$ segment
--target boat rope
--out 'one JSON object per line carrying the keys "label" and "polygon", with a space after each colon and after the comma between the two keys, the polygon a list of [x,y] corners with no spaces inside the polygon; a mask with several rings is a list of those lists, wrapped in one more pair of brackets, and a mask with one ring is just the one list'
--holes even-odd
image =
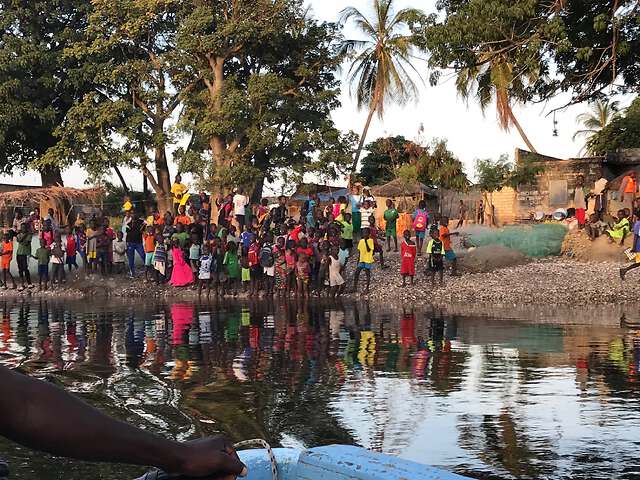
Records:
{"label": "boat rope", "polygon": [[271,465],[272,477],[273,480],[278,480],[277,463],[271,447],[265,440],[259,439],[251,439],[236,443],[234,446],[235,449],[241,449],[246,448],[252,446],[259,446],[266,450],[267,455]]}

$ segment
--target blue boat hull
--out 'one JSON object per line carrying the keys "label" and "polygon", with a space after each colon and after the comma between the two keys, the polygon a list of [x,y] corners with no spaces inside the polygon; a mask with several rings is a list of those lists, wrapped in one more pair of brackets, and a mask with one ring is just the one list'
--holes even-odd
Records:
{"label": "blue boat hull", "polygon": [[[335,445],[302,451],[294,449],[273,449],[277,463],[279,480],[344,480],[348,479],[369,480],[466,480],[470,479],[443,470],[394,457],[351,446]],[[246,450],[238,453],[250,472],[246,480],[272,480],[271,465],[264,450]]]}

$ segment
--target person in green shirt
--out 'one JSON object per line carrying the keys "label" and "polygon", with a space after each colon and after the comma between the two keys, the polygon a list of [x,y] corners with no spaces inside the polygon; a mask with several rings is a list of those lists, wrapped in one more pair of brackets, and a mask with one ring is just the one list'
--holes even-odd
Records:
{"label": "person in green shirt", "polygon": [[51,252],[49,248],[46,247],[46,242],[43,238],[40,241],[40,247],[36,251],[34,256],[31,257],[38,261],[39,289],[40,290],[47,290],[49,279],[49,264],[51,256]]}
{"label": "person in green shirt", "polygon": [[238,291],[238,282],[241,276],[241,271],[238,257],[237,248],[238,248],[237,244],[233,242],[228,242],[226,252],[223,260],[223,264],[225,267],[225,271],[228,281],[228,287],[227,291],[236,296]]}
{"label": "person in green shirt", "polygon": [[180,223],[176,225],[176,232],[172,236],[172,240],[177,240],[181,249],[185,249],[186,245],[190,238],[189,233],[185,231],[184,225]]}
{"label": "person in green shirt", "polygon": [[33,288],[28,265],[28,259],[31,255],[32,234],[28,229],[28,225],[24,223],[20,225],[20,230],[16,237],[17,246],[16,253],[16,257],[21,283],[20,291],[26,287]]}
{"label": "person in green shirt", "polygon": [[391,252],[391,241],[393,240],[395,248],[394,252],[398,252],[398,245],[396,225],[400,215],[398,211],[395,207],[391,199],[387,199],[386,204],[387,208],[384,213],[384,218],[386,225],[386,232],[387,252]]}
{"label": "person in green shirt", "polygon": [[352,215],[349,213],[343,213],[342,219],[339,223],[341,226],[341,239],[345,241],[345,245],[350,252],[353,248],[353,239],[354,227],[352,223]]}

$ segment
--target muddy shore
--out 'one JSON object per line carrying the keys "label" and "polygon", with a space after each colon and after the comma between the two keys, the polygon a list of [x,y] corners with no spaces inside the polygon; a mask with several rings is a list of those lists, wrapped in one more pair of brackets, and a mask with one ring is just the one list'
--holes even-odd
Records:
{"label": "muddy shore", "polygon": [[[507,312],[512,308],[527,307],[551,308],[555,306],[576,307],[637,303],[640,299],[640,269],[628,273],[626,281],[622,282],[619,276],[619,269],[624,263],[614,261],[598,262],[581,262],[563,257],[551,257],[533,261],[515,256],[508,261],[511,266],[500,266],[496,268],[473,261],[463,256],[460,260],[460,275],[456,277],[445,275],[445,286],[433,288],[424,273],[425,258],[419,258],[416,268],[417,272],[414,286],[402,287],[402,280],[398,272],[400,259],[397,253],[391,252],[385,256],[387,268],[383,270],[377,263],[372,274],[371,292],[366,296],[353,292],[352,285],[354,262],[350,262],[346,275],[349,287],[344,297],[361,299],[390,306],[429,306],[451,310],[486,309],[501,309]],[[37,288],[19,293],[15,290],[0,290],[0,296],[15,296],[70,299],[87,298],[126,298],[152,301],[162,299],[178,299],[193,300],[198,298],[197,292],[189,288],[177,288],[145,282],[143,277],[132,280],[124,276],[102,278],[96,275],[87,278],[82,274],[70,276],[66,285],[40,293]],[[237,298],[247,298],[241,292]]]}

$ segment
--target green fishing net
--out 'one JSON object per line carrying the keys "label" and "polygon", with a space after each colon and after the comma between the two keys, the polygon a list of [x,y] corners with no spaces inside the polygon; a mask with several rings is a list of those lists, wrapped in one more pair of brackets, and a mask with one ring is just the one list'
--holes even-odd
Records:
{"label": "green fishing net", "polygon": [[566,226],[559,224],[539,224],[531,226],[510,226],[498,229],[486,229],[472,232],[467,235],[468,243],[476,247],[493,245],[500,245],[517,250],[530,257],[541,257],[557,255],[561,254],[561,246],[568,231]]}

